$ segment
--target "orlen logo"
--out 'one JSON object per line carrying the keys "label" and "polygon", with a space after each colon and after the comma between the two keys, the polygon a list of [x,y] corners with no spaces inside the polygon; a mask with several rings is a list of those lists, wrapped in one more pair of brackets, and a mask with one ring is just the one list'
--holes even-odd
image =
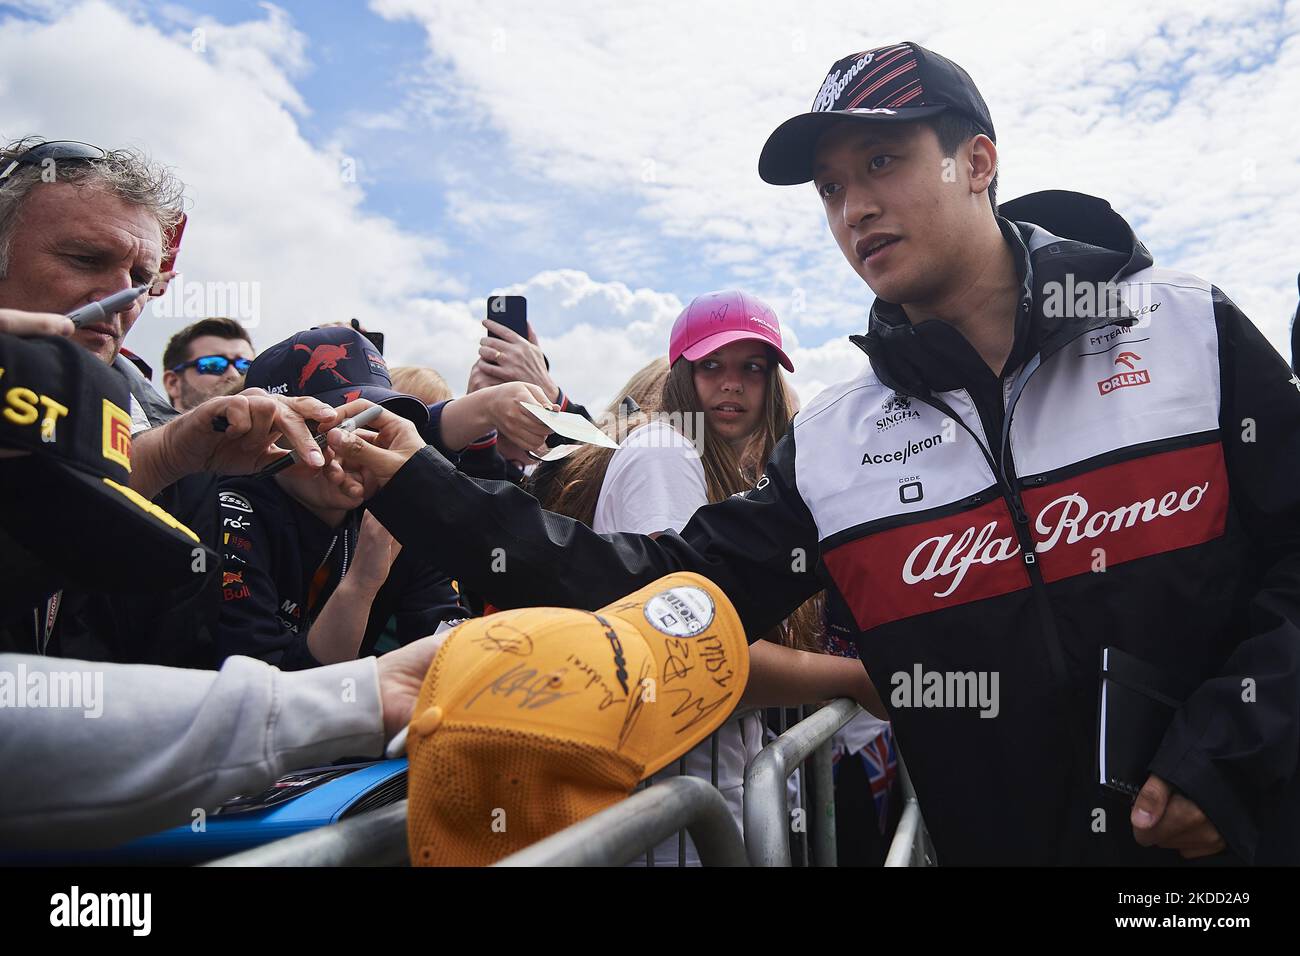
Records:
{"label": "orlen logo", "polygon": [[1098,382],[1097,386],[1101,395],[1105,395],[1117,389],[1148,384],[1151,380],[1150,371],[1143,369],[1137,369],[1134,363],[1141,360],[1141,356],[1134,352],[1125,351],[1119,353],[1114,360],[1114,365],[1125,367],[1131,371],[1117,373],[1109,378]]}

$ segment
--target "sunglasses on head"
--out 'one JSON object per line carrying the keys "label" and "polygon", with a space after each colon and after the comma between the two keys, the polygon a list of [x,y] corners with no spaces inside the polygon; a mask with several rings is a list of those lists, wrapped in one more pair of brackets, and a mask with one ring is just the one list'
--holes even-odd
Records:
{"label": "sunglasses on head", "polygon": [[93,145],[75,141],[51,141],[39,144],[16,155],[8,154],[0,157],[0,163],[8,162],[0,172],[0,181],[9,177],[21,166],[41,166],[47,161],[90,161],[106,159],[107,153],[101,148]]}
{"label": "sunglasses on head", "polygon": [[[16,154],[0,152],[0,186],[21,167],[40,167],[50,160],[57,166],[57,162],[91,162],[108,158],[108,152],[97,146],[77,141],[47,141]],[[182,212],[179,221],[163,235],[164,251],[159,273],[173,271],[181,240],[187,221],[187,216]],[[165,283],[157,284],[148,294],[152,297],[162,295],[166,288]]]}
{"label": "sunglasses on head", "polygon": [[208,355],[199,357],[176,366],[170,370],[179,373],[190,367],[195,367],[200,374],[209,375],[223,375],[229,367],[232,363],[238,373],[245,375],[253,360],[242,357],[232,359],[221,355]]}

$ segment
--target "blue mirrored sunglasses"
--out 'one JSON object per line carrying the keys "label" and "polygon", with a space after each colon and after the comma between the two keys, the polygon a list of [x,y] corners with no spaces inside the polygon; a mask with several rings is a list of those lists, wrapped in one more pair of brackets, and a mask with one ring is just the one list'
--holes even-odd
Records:
{"label": "blue mirrored sunglasses", "polygon": [[179,373],[190,367],[195,367],[200,374],[209,375],[223,375],[233,362],[235,368],[241,375],[245,374],[252,363],[250,359],[242,357],[232,359],[221,355],[208,355],[199,357],[176,366],[170,370]]}

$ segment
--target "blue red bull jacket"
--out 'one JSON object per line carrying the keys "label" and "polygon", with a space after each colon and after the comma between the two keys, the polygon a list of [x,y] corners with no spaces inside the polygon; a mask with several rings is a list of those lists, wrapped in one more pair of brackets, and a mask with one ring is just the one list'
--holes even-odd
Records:
{"label": "blue red bull jacket", "polygon": [[[246,477],[223,479],[220,488],[222,575],[220,608],[215,640],[219,663],[232,654],[254,657],[288,670],[320,666],[306,645],[312,622],[348,570],[356,544],[363,511],[352,512],[340,528],[329,527],[280,488],[276,481]],[[397,643],[404,644],[434,632],[439,623],[467,617],[449,578],[413,552],[402,550],[373,602],[358,657],[370,655],[391,620],[395,625]]]}

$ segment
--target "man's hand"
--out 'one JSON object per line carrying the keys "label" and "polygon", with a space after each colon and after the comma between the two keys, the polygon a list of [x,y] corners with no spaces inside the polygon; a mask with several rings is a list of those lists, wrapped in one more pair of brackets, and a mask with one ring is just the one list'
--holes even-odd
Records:
{"label": "man's hand", "polygon": [[420,689],[434,657],[451,632],[445,631],[439,635],[425,637],[377,657],[377,665],[385,738],[389,740],[410,723]]}
{"label": "man's hand", "polygon": [[0,332],[25,338],[43,336],[71,336],[75,331],[75,326],[67,317],[55,314],[30,312],[8,309],[0,309]]}
{"label": "man's hand", "polygon": [[1226,844],[1218,831],[1196,804],[1179,794],[1173,794],[1169,784],[1153,774],[1148,777],[1139,794],[1131,813],[1131,821],[1136,841],[1141,845],[1177,849],[1184,858],[1190,859],[1207,856],[1224,851]]}
{"label": "man's hand", "polygon": [[[374,431],[365,436],[335,429],[328,432],[328,448],[336,456],[344,471],[356,475],[371,494],[380,490],[413,455],[426,446],[414,424],[409,420],[389,411],[384,411],[366,427]],[[337,409],[340,420],[357,414],[374,403],[364,399],[359,399]]]}
{"label": "man's hand", "polygon": [[519,381],[489,386],[448,402],[443,409],[440,428],[442,442],[449,448],[459,450],[478,438],[494,430],[506,441],[527,448],[537,448],[544,442],[550,430],[536,416],[521,406],[520,402],[531,402],[548,409],[554,408],[539,386]]}
{"label": "man's hand", "polygon": [[534,449],[543,445],[550,433],[550,428],[520,403],[529,402],[539,405],[543,408],[550,409],[552,405],[539,386],[522,382],[512,382],[495,386],[483,393],[491,396],[486,409],[488,420],[502,438],[524,449]]}
{"label": "man's hand", "polygon": [[547,370],[543,353],[538,345],[532,327],[528,326],[528,340],[507,327],[490,319],[485,319],[483,323],[492,335],[480,340],[479,360],[474,367],[494,383],[511,382],[526,382],[540,387],[548,400],[553,401],[559,397],[559,389]]}
{"label": "man's hand", "polygon": [[[131,487],[149,498],[179,479],[193,473],[244,474],[256,472],[287,454],[274,443],[283,436],[304,465],[321,469],[326,462],[305,421],[310,418],[327,426],[340,419],[336,409],[314,398],[271,395],[260,389],[246,389],[236,395],[212,398],[165,425],[136,436],[133,443]],[[224,419],[224,431],[213,425]]]}

